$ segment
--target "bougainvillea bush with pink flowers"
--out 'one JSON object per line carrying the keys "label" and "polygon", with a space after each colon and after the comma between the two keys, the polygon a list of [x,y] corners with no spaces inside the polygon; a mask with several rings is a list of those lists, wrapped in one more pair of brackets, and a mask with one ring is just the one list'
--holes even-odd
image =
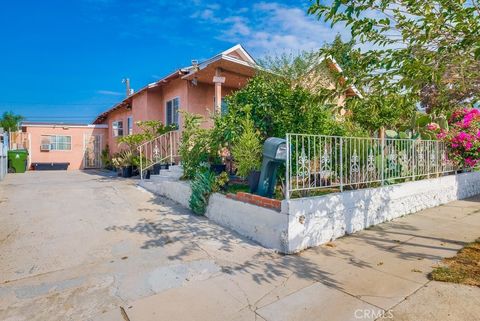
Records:
{"label": "bougainvillea bush with pink flowers", "polygon": [[472,108],[470,109],[466,108],[455,111],[449,119],[449,131],[440,130],[437,135],[437,138],[444,140],[450,150],[450,158],[462,165],[466,167],[473,167],[480,162],[480,110]]}

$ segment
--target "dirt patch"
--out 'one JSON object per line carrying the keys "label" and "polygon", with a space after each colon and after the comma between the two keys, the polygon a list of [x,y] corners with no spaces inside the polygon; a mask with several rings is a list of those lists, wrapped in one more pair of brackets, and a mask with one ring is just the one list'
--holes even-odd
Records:
{"label": "dirt patch", "polygon": [[455,257],[443,259],[440,266],[433,270],[430,275],[431,279],[438,281],[457,283],[476,286],[480,287],[480,238],[474,242],[467,245],[457,253]]}

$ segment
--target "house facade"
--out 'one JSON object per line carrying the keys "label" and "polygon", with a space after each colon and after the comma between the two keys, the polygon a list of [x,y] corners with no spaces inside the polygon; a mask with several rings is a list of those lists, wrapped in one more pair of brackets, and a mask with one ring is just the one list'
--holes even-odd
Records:
{"label": "house facade", "polygon": [[136,125],[137,121],[152,120],[158,120],[167,125],[175,124],[180,131],[182,127],[182,114],[178,111],[185,111],[203,116],[205,120],[203,126],[208,127],[212,125],[210,117],[212,113],[220,113],[225,109],[224,98],[234,91],[242,88],[255,73],[256,69],[255,61],[241,46],[237,45],[201,63],[194,62],[191,66],[180,69],[156,82],[148,85],[129,96],[112,108],[101,114],[95,119],[94,124],[103,124],[108,126],[107,142],[112,153],[119,151],[117,140],[119,136],[137,133],[139,129]]}
{"label": "house facade", "polygon": [[[254,76],[258,68],[252,56],[239,44],[202,62],[192,61],[192,65],[178,70],[155,82],[150,84],[131,94],[111,108],[97,116],[91,125],[78,124],[24,123],[21,129],[29,138],[30,163],[51,163],[66,162],[70,164],[69,169],[101,168],[101,151],[108,146],[111,156],[123,148],[118,144],[118,137],[140,132],[135,122],[149,120],[158,120],[167,125],[175,125],[181,131],[183,120],[181,110],[203,116],[204,120],[203,127],[213,126],[211,115],[224,113],[227,107],[224,102],[224,97],[245,86],[250,78]],[[328,77],[328,72],[341,72],[340,66],[332,59],[327,59],[325,79],[313,79],[309,81],[328,89],[335,88],[334,77]],[[338,97],[335,103],[341,106],[346,97],[359,94],[353,87]]]}
{"label": "house facade", "polygon": [[29,151],[29,166],[34,168],[36,164],[51,164],[68,163],[68,169],[78,169],[99,168],[102,166],[101,159],[101,151],[106,147],[107,126],[102,124],[93,125],[77,124],[34,123],[24,122],[21,127],[23,134],[17,137],[22,137],[23,143],[17,143],[15,137],[10,144],[20,144]]}

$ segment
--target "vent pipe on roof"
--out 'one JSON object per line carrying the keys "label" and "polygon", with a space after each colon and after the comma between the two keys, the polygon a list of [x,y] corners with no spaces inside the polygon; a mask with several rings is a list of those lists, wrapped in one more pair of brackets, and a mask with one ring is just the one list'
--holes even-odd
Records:
{"label": "vent pipe on roof", "polygon": [[192,69],[194,73],[195,72],[199,70],[199,64],[198,60],[193,60],[191,61],[192,65]]}

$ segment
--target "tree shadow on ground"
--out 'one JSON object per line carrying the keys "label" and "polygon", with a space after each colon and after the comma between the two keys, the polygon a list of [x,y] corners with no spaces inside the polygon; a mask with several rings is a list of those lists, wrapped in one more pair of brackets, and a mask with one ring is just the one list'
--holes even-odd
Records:
{"label": "tree shadow on ground", "polygon": [[[288,279],[292,274],[299,278],[318,281],[333,288],[342,289],[342,284],[335,279],[335,274],[350,266],[365,269],[375,269],[370,256],[361,254],[358,250],[343,246],[322,246],[307,250],[304,254],[284,256],[265,249],[235,232],[212,223],[204,217],[195,216],[187,209],[163,197],[152,196],[147,207],[138,209],[139,213],[155,214],[153,218],[140,218],[135,225],[111,226],[105,229],[109,231],[125,231],[144,235],[148,239],[141,245],[142,250],[176,245],[174,251],[167,258],[171,260],[187,260],[194,252],[202,251],[221,266],[222,273],[232,276],[244,275],[249,277],[257,284],[271,283]],[[332,243],[353,242],[369,247],[369,251],[378,250],[394,254],[399,258],[407,260],[427,259],[433,261],[442,260],[439,250],[456,250],[456,246],[464,244],[461,240],[434,236],[408,222],[408,216],[375,226],[366,230],[348,235]],[[326,259],[333,259],[339,262],[338,270],[333,271],[322,266],[322,259],[311,260],[311,255],[317,255]],[[226,256],[235,257],[244,250],[248,252],[247,256],[232,260]]]}
{"label": "tree shadow on ground", "polygon": [[168,248],[173,253],[167,256],[169,260],[187,260],[198,251],[205,252],[208,258],[214,260],[221,268],[221,273],[232,277],[245,275],[258,284],[282,282],[293,274],[302,279],[316,280],[321,279],[326,284],[332,287],[340,288],[339,284],[334,280],[329,272],[322,270],[320,266],[304,258],[297,256],[292,256],[293,259],[283,259],[287,257],[265,248],[233,231],[211,222],[205,217],[193,215],[191,211],[163,197],[154,196],[149,201],[150,205],[137,211],[156,215],[152,218],[140,218],[135,225],[118,225],[106,227],[106,231],[123,231],[139,234],[146,236],[147,240],[141,245],[141,249]]}

